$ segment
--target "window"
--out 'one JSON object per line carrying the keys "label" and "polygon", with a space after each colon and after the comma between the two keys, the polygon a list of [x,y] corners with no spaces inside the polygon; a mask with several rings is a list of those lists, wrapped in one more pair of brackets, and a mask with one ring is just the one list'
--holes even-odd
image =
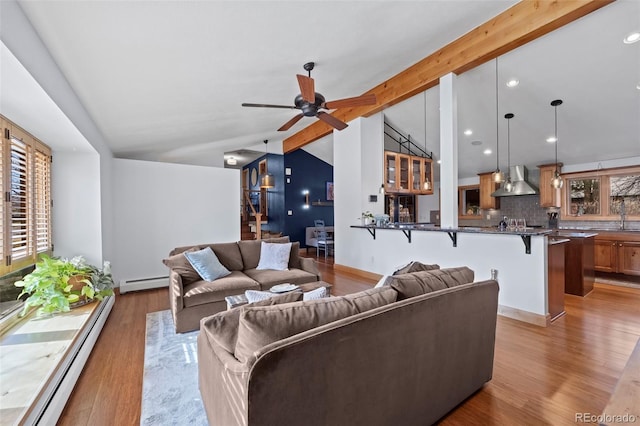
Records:
{"label": "window", "polygon": [[0,192],[4,200],[0,205],[3,220],[0,226],[0,288],[2,307],[0,314],[6,311],[5,303],[14,302],[17,294],[13,288],[13,281],[22,278],[20,274],[10,274],[35,263],[40,252],[51,254],[52,249],[51,230],[51,152],[49,148],[31,135],[0,115],[2,127],[2,137],[0,141]]}
{"label": "window", "polygon": [[592,220],[617,220],[623,211],[621,206],[624,206],[624,215],[640,219],[640,167],[627,167],[629,168],[606,169],[594,171],[568,174],[564,175],[566,182],[564,189],[563,219]]}

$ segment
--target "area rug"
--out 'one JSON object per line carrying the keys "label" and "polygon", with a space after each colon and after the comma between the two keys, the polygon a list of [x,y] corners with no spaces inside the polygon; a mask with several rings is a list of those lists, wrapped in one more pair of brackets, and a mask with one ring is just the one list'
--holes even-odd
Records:
{"label": "area rug", "polygon": [[140,425],[208,425],[198,386],[197,336],[199,331],[179,334],[175,333],[170,310],[166,310],[147,314],[142,403],[141,418]]}

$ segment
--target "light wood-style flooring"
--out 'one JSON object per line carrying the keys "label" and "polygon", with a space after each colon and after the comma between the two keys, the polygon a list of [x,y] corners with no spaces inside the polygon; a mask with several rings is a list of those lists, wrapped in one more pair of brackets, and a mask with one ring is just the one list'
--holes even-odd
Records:
{"label": "light wood-style flooring", "polygon": [[[640,289],[597,284],[594,291],[585,298],[567,295],[565,299],[566,314],[546,329],[498,316],[495,358],[493,379],[441,421],[441,425],[574,425],[576,413],[601,414],[640,335]],[[146,313],[169,308],[167,288],[117,295],[115,306],[60,419],[59,425],[139,425],[141,403]],[[337,295],[352,293],[370,287],[374,281],[333,270],[332,259],[325,263],[322,256],[319,260],[323,280],[334,284],[332,292]]]}

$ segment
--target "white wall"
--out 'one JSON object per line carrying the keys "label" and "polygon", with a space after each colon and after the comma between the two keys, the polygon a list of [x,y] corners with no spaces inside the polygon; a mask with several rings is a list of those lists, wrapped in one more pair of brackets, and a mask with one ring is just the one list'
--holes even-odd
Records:
{"label": "white wall", "polygon": [[240,237],[240,209],[239,170],[122,159],[113,159],[113,180],[114,244],[113,269],[116,279],[137,279],[167,276],[169,271],[161,262],[174,247],[203,243],[238,241]]}
{"label": "white wall", "polygon": [[100,175],[100,159],[97,153],[54,152],[53,155],[52,172],[53,223],[52,232],[54,247],[54,255],[69,258],[78,255],[84,256],[90,264],[101,265],[103,259],[102,238]]}
{"label": "white wall", "polygon": [[[100,170],[99,190],[100,200],[102,237],[101,235],[102,255],[106,258],[112,257],[113,239],[113,223],[111,207],[111,166],[112,154],[99,130],[51,56],[49,52],[18,4],[15,0],[2,0],[0,18],[0,37],[5,45],[33,77],[47,94],[99,154]],[[20,122],[28,131],[32,124],[28,122]],[[38,135],[46,142],[46,135]],[[54,215],[59,214],[54,206]]]}
{"label": "white wall", "polygon": [[[383,157],[383,115],[379,113],[367,118],[359,118],[349,122],[349,127],[339,132],[334,132],[334,168],[335,196],[334,207],[336,248],[335,263],[352,266],[361,263],[366,256],[366,251],[355,236],[364,231],[350,228],[351,225],[360,224],[360,217],[363,212],[368,210],[375,214],[384,214],[384,197],[379,194],[379,188],[383,181],[382,161]],[[378,195],[378,200],[375,204],[368,201],[369,195]],[[363,266],[362,269],[372,270]]]}

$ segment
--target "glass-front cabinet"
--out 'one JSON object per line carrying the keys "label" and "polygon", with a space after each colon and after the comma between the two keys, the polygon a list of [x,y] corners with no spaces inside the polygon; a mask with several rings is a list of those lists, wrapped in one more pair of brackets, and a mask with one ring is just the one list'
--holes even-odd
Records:
{"label": "glass-front cabinet", "polygon": [[385,187],[386,192],[393,193],[433,194],[432,182],[433,168],[431,158],[418,157],[389,151],[385,151],[384,159]]}

